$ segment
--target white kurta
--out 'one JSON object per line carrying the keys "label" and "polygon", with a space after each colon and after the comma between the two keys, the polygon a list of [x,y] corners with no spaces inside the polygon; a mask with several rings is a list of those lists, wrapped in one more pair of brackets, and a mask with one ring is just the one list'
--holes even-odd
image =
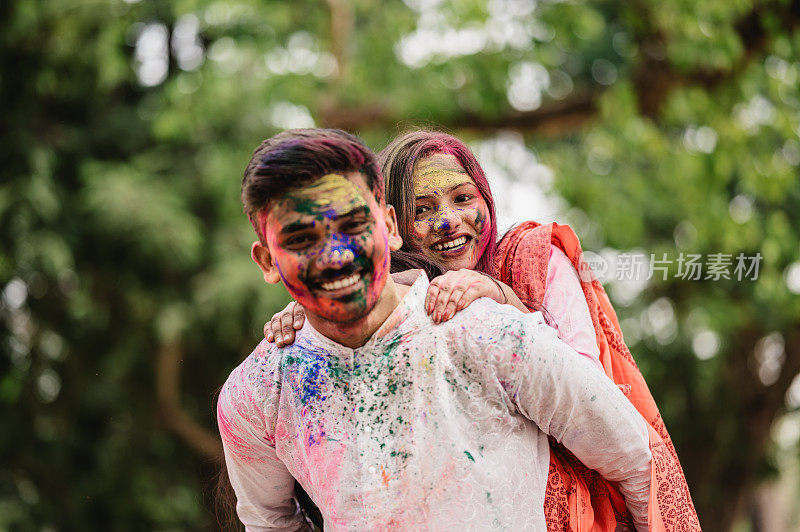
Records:
{"label": "white kurta", "polygon": [[637,522],[645,524],[650,475],[650,456],[645,422],[614,384],[585,358],[564,344],[538,313],[525,314],[487,299],[478,300],[449,321],[435,326],[423,310],[428,281],[421,275],[395,310],[364,346],[352,350],[323,337],[306,321],[294,344],[281,349],[265,341],[231,374],[220,394],[217,411],[229,475],[238,499],[237,512],[248,530],[298,529],[304,526],[292,500],[294,479],[298,480],[322,512],[327,530],[545,530],[543,503],[549,465],[548,433],[554,436],[588,466],[619,485]]}

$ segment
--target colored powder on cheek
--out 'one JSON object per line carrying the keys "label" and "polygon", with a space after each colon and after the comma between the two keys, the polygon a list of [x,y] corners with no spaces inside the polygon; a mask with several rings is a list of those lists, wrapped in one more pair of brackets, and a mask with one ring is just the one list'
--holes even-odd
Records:
{"label": "colored powder on cheek", "polygon": [[475,219],[475,225],[478,230],[481,234],[484,232],[485,226],[486,217],[482,209],[478,207]]}
{"label": "colored powder on cheek", "polygon": [[275,266],[282,281],[292,297],[296,299],[310,294],[306,289],[289,281],[284,274],[280,266],[279,266],[276,261]]}
{"label": "colored powder on cheek", "polygon": [[475,226],[478,231],[480,243],[480,248],[476,249],[475,258],[478,259],[482,256],[489,243],[488,235],[491,231],[491,225],[488,221],[488,217],[484,209],[479,207],[477,210],[475,221]]}

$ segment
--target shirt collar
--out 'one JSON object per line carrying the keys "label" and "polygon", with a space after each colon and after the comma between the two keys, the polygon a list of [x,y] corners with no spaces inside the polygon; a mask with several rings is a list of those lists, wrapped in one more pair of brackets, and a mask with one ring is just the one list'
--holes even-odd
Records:
{"label": "shirt collar", "polygon": [[297,335],[297,343],[303,346],[314,348],[322,347],[331,352],[340,353],[348,353],[368,349],[376,343],[387,337],[394,337],[419,327],[429,319],[424,309],[424,304],[429,282],[423,270],[414,270],[418,275],[409,290],[393,311],[364,345],[354,350],[338,343],[323,335],[314,328],[307,319]]}

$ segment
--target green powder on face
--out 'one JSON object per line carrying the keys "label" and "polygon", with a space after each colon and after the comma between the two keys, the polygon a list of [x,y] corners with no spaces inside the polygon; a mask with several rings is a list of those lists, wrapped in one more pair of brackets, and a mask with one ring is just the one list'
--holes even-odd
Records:
{"label": "green powder on face", "polygon": [[475,461],[473,457],[470,452],[469,452],[465,450],[464,453],[469,459],[471,461],[474,463]]}

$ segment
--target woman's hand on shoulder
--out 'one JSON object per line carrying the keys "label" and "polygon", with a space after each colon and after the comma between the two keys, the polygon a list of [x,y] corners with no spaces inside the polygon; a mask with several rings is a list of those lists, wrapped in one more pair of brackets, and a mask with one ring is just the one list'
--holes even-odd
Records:
{"label": "woman's hand on shoulder", "polygon": [[425,306],[427,314],[432,315],[434,323],[439,323],[451,319],[456,313],[469,305],[478,298],[489,297],[500,303],[506,303],[505,293],[499,284],[490,277],[476,271],[467,269],[450,270],[432,280],[427,291]]}
{"label": "woman's hand on shoulder", "polygon": [[293,300],[281,311],[275,314],[270,321],[264,325],[264,335],[268,342],[274,342],[279,347],[283,347],[294,342],[295,338],[295,331],[301,329],[305,320],[304,308]]}

